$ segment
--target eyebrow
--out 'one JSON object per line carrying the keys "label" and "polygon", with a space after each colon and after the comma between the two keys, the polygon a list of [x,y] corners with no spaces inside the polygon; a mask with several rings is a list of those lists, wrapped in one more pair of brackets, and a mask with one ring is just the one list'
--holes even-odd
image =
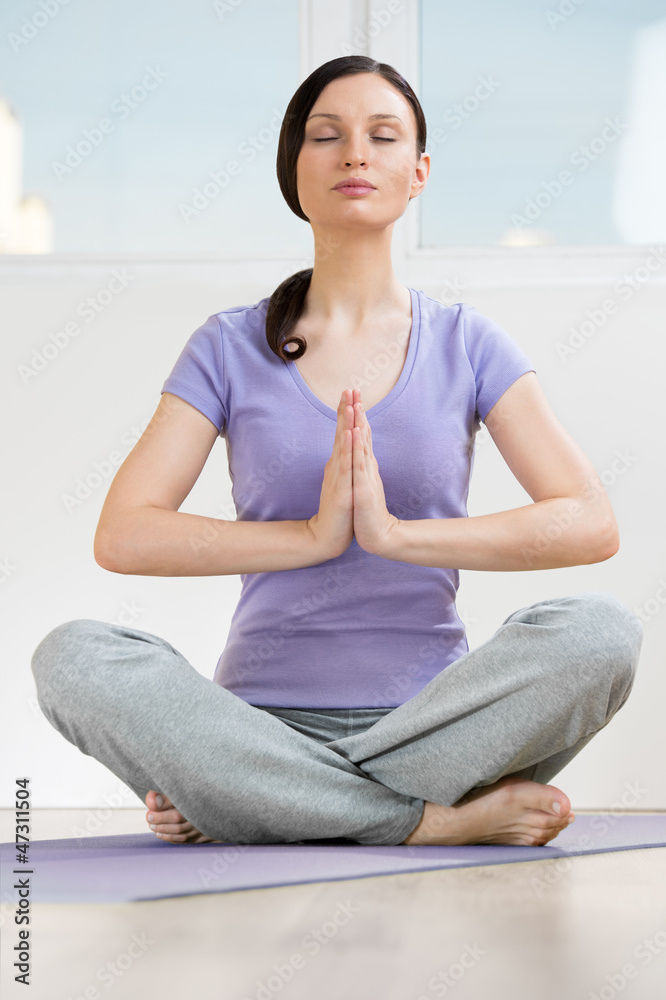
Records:
{"label": "eyebrow", "polygon": [[[402,120],[398,116],[390,114],[379,113],[368,116],[368,120],[371,121],[383,119],[396,119],[402,123]],[[308,122],[311,118],[318,117],[322,117],[340,121],[342,116],[326,113],[317,113],[310,116],[307,120]]]}

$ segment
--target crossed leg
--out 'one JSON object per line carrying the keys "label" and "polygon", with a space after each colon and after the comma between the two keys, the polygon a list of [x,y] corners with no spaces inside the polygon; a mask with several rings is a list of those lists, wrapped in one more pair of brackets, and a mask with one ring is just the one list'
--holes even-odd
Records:
{"label": "crossed leg", "polygon": [[[32,661],[41,707],[52,724],[69,741],[101,761],[138,793],[156,819],[154,832],[175,843],[204,842],[275,843],[340,836],[368,844],[427,843],[547,843],[571,816],[571,803],[563,791],[546,783],[612,718],[631,690],[642,635],[639,620],[610,595],[593,593],[541,602],[511,615],[489,641],[441,670],[419,693],[358,734],[320,744],[199,675],[167,641],[140,631],[84,620],[57,627],[38,647]],[[160,809],[156,795],[165,796]]]}
{"label": "crossed leg", "polygon": [[[461,844],[488,843],[544,845],[575,820],[570,800],[562,790],[543,781],[556,774],[603,728],[629,697],[643,634],[638,619],[611,595],[595,592],[541,602],[512,614],[489,641],[439,673],[419,693],[360,734],[324,744],[391,789],[424,798],[423,814],[403,844]],[[173,843],[196,843],[202,835],[167,799],[161,809],[153,791],[146,798],[155,833]],[[495,768],[488,762],[494,752]]]}
{"label": "crossed leg", "polygon": [[[470,791],[451,807],[426,801],[422,818],[403,843],[409,845],[454,845],[490,843],[541,846],[554,838],[575,819],[569,799],[556,787],[509,775],[492,785]],[[201,833],[177,810],[166,796],[151,790],[146,798],[148,824],[159,839],[176,844],[212,842],[213,838]]]}

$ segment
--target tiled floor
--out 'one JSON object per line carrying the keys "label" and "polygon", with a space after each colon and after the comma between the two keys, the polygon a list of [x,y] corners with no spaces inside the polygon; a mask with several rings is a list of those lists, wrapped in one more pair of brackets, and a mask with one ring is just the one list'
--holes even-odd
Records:
{"label": "tiled floor", "polygon": [[[13,982],[12,951],[18,936],[4,886],[2,896],[2,998],[37,1000],[209,1000],[433,1000],[440,997],[469,1000],[655,1000],[666,998],[666,847],[549,860],[202,895],[138,903],[79,905],[36,904],[31,911],[32,982],[29,990]],[[69,837],[93,823],[94,810],[34,810],[33,839]],[[147,831],[143,809],[129,809],[100,814],[95,835]],[[0,840],[13,839],[13,814],[0,810]]]}

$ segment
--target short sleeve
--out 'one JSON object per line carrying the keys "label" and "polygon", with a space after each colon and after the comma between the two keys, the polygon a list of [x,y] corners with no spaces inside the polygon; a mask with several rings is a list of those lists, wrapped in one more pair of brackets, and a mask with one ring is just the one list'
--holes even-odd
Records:
{"label": "short sleeve", "polygon": [[217,315],[212,315],[190,336],[162,387],[161,392],[169,392],[180,397],[204,414],[218,429],[220,434],[224,435],[227,419],[225,403],[223,349],[221,326]]}
{"label": "short sleeve", "polygon": [[466,351],[475,377],[477,409],[480,419],[484,421],[488,413],[514,381],[522,375],[535,369],[530,360],[509,334],[495,322],[469,305],[463,305],[464,336]]}

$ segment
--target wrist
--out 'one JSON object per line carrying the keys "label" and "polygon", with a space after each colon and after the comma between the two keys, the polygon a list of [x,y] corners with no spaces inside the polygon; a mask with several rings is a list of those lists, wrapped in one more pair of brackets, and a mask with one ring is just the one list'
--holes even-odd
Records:
{"label": "wrist", "polygon": [[306,544],[310,554],[310,560],[309,565],[315,565],[337,557],[341,553],[338,551],[333,551],[329,543],[324,543],[316,531],[316,526],[317,514],[309,519],[303,521],[306,538]]}
{"label": "wrist", "polygon": [[397,561],[401,560],[401,554],[404,548],[405,522],[401,520],[393,515],[389,515],[386,529],[383,534],[375,554],[386,559]]}

